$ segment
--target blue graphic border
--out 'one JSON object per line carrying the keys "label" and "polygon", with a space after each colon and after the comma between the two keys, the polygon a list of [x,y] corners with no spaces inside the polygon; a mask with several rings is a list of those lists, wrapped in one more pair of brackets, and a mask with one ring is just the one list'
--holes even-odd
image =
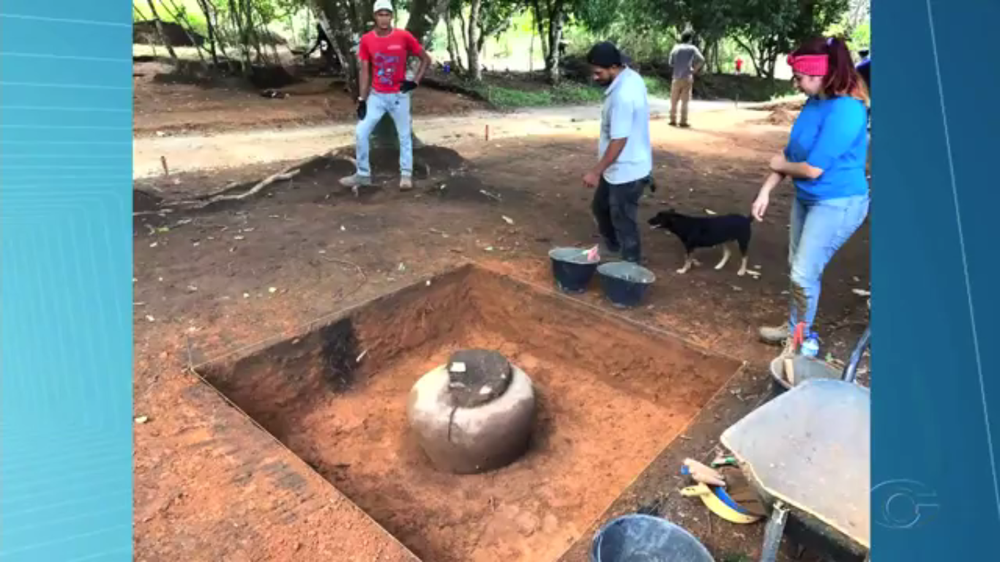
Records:
{"label": "blue graphic border", "polygon": [[132,559],[132,490],[131,143],[132,137],[131,8],[123,3],[3,0],[0,11],[0,327],[0,561],[123,561]]}
{"label": "blue graphic border", "polygon": [[999,311],[993,254],[999,181],[991,165],[997,159],[1000,120],[995,94],[1000,86],[1000,67],[991,55],[996,51],[991,27],[1000,19],[1000,3],[987,0],[879,0],[873,3],[873,109],[872,261],[873,281],[873,374],[872,483],[873,561],[953,561],[997,559],[995,540],[1000,534],[1000,484],[997,477],[996,437],[1000,435],[1000,385],[996,355],[990,352],[1000,339],[995,318]]}

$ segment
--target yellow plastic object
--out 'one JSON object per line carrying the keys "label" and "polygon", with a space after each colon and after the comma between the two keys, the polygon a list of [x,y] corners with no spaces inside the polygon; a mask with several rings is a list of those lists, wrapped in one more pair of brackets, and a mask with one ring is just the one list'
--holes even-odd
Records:
{"label": "yellow plastic object", "polygon": [[725,520],[735,524],[751,524],[759,521],[762,517],[740,513],[724,503],[720,498],[718,498],[711,488],[705,484],[700,483],[680,490],[683,497],[699,497],[709,510]]}

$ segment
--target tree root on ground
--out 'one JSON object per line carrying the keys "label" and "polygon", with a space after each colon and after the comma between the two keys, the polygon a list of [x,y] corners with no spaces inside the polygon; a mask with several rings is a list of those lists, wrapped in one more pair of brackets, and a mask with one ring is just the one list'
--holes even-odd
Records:
{"label": "tree root on ground", "polygon": [[227,201],[237,201],[245,199],[257,194],[267,187],[277,182],[291,180],[300,173],[302,168],[317,161],[330,157],[332,153],[329,152],[314,156],[299,162],[267,177],[258,182],[245,192],[234,194],[228,194],[235,186],[231,184],[222,189],[209,194],[192,199],[187,199],[166,203],[160,208],[155,210],[134,212],[132,216],[159,215],[172,212],[179,209],[190,210],[200,209],[215,203]]}

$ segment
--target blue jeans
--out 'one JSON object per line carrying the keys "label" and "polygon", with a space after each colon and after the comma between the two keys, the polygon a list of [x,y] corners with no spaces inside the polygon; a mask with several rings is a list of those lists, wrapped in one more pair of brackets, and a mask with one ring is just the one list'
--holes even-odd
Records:
{"label": "blue jeans", "polygon": [[805,323],[807,333],[811,328],[816,316],[821,287],[821,280],[824,269],[836,252],[864,222],[869,210],[869,195],[817,201],[802,201],[796,198],[792,206],[789,253],[791,288],[791,302],[790,325],[792,332],[800,321]]}
{"label": "blue jeans", "polygon": [[370,147],[370,136],[376,126],[386,113],[391,117],[395,125],[399,139],[400,151],[400,165],[401,175],[405,177],[411,177],[413,169],[410,102],[410,95],[401,93],[389,94],[379,93],[372,91],[369,96],[367,102],[367,112],[364,120],[359,122],[356,131],[356,147],[357,175],[371,177],[371,171],[369,159]]}

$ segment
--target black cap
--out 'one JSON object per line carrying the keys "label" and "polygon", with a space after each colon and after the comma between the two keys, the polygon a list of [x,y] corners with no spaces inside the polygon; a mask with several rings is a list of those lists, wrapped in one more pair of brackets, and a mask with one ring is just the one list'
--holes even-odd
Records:
{"label": "black cap", "polygon": [[624,66],[630,63],[630,59],[619,51],[619,49],[611,42],[606,41],[595,44],[588,53],[587,58],[587,62],[592,65],[603,68],[610,68],[616,66]]}

